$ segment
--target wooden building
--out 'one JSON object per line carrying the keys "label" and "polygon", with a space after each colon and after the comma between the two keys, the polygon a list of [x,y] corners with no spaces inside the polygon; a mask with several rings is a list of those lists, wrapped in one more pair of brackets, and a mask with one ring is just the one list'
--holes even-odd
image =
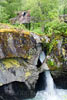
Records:
{"label": "wooden building", "polygon": [[29,10],[27,11],[22,11],[18,12],[16,17],[14,18],[12,18],[9,20],[11,24],[23,24],[28,28],[30,28],[30,23],[31,19],[30,15],[30,11]]}

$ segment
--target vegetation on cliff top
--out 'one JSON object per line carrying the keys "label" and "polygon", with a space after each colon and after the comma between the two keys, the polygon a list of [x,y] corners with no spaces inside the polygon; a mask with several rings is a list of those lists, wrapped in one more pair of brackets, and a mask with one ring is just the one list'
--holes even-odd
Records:
{"label": "vegetation on cliff top", "polygon": [[[60,21],[59,16],[60,15],[67,14],[67,0],[53,0],[55,1],[51,0],[1,0],[0,3],[0,22],[3,23],[9,23],[9,19],[17,16],[17,13],[20,11],[25,11],[29,10],[30,12],[31,17],[33,17],[33,21],[31,21],[30,31],[41,34],[48,34],[50,35],[54,33],[54,34],[65,35],[66,37],[67,33],[67,24],[64,24],[66,23]],[[26,29],[24,25],[18,25],[17,23],[14,25],[10,27],[12,27],[17,28],[15,27],[22,29]]]}
{"label": "vegetation on cliff top", "polygon": [[[25,32],[26,35],[26,33],[29,34],[29,31],[34,32],[37,34],[44,35],[46,35],[52,39],[51,43],[45,44],[48,45],[49,51],[50,53],[52,49],[52,48],[57,45],[57,41],[59,37],[59,40],[63,35],[63,37],[67,37],[67,23],[64,22],[64,20],[60,20],[59,16],[62,15],[67,14],[67,0],[53,0],[55,1],[51,0],[1,0],[0,3],[0,23],[3,23],[1,24],[0,25],[0,32],[17,32],[16,28],[17,29],[21,29],[19,30],[23,29],[23,32]],[[25,25],[21,24],[23,25],[19,25],[17,22],[15,25],[11,25],[9,22],[9,19],[17,16],[17,13],[20,11],[26,11],[29,10],[30,12],[31,17],[33,17],[33,21],[31,21],[30,30],[28,30],[25,26]],[[24,31],[25,29],[27,31]]]}

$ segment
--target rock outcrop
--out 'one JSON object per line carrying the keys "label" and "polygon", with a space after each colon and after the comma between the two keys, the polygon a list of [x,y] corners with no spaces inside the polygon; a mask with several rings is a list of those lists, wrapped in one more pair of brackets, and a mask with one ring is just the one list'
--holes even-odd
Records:
{"label": "rock outcrop", "polygon": [[[47,51],[46,61],[45,61],[47,65],[49,68],[46,70],[50,70],[55,83],[58,87],[65,88],[67,88],[67,84],[66,86],[67,82],[67,76],[66,78],[67,74],[67,36],[65,35],[66,36],[62,35],[56,35],[52,34],[51,36],[43,36],[43,46],[45,47],[46,45]],[[63,81],[63,85],[62,83]]]}
{"label": "rock outcrop", "polygon": [[0,29],[0,59],[8,58],[15,57],[21,57],[27,59],[32,59],[35,57],[33,56],[38,56],[38,53],[41,51],[38,51],[38,47],[40,42],[40,38],[36,35],[36,36],[38,39],[38,40],[33,36],[35,35],[29,32],[26,32],[20,31],[13,29]]}
{"label": "rock outcrop", "polygon": [[[41,41],[39,36],[33,33],[29,32],[27,32],[23,30],[12,28],[8,25],[6,25],[0,24],[1,25],[0,28],[1,26],[0,33],[0,99],[7,98],[4,100],[9,100],[10,96],[12,100],[16,98],[17,100],[18,96],[19,95],[20,95],[19,98],[23,97],[24,98],[33,98],[31,97],[35,96],[35,85],[38,79],[40,71],[39,71],[37,67],[37,63],[40,53],[42,52]],[[13,89],[16,88],[19,87],[19,91],[17,91],[17,94],[16,91]],[[14,84],[18,84],[16,86],[18,87],[14,87]],[[26,92],[25,90],[26,87]],[[3,92],[2,90],[3,88]],[[23,93],[20,93],[21,92]]]}
{"label": "rock outcrop", "polygon": [[[59,80],[58,77],[61,80],[62,75],[64,78],[67,74],[67,36],[61,35],[57,35],[57,36],[53,34],[50,36],[41,36],[34,34],[36,33],[29,32],[15,28],[11,27],[8,25],[0,24],[0,59],[0,100],[7,100],[11,99],[12,100],[18,100],[19,97],[21,100],[25,98],[33,98],[36,94],[38,88],[37,84],[38,85],[37,81],[39,78],[41,74],[39,74],[45,71],[43,70],[50,70],[52,75],[55,82],[57,82],[59,85],[60,81],[59,83],[56,81]],[[66,80],[65,84],[67,81],[67,79],[65,78]],[[36,90],[35,92],[35,88],[36,86]]]}
{"label": "rock outcrop", "polygon": [[[55,70],[65,68],[67,69],[66,64],[67,66],[67,36],[63,36],[59,35],[55,36],[57,35],[53,35],[49,37],[47,36],[45,36],[43,37],[44,41],[43,39],[44,43],[43,41],[44,47],[48,48],[47,49],[47,51],[46,62],[50,70]],[[46,39],[46,37],[47,37],[47,38]]]}

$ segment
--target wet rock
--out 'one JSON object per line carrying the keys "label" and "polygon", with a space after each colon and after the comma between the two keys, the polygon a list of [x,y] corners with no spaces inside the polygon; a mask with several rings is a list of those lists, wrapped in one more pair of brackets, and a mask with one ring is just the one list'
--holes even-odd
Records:
{"label": "wet rock", "polygon": [[54,37],[50,37],[50,42],[46,43],[46,40],[45,42],[47,49],[48,50],[46,58],[46,62],[50,70],[55,70],[64,68],[65,69],[67,65],[66,61],[67,63],[67,37],[59,36],[52,36]]}
{"label": "wet rock", "polygon": [[32,98],[36,95],[35,86],[37,81],[39,77],[39,73],[40,73],[36,66],[34,65],[32,65],[23,59],[21,58],[13,58],[9,59],[4,59],[0,61],[0,100],[5,98],[5,100],[10,100],[8,99],[13,100],[19,100],[20,97],[20,100],[25,99]]}
{"label": "wet rock", "polygon": [[[54,80],[56,84],[56,87],[57,85],[60,89],[60,87],[63,88],[67,87],[66,83],[67,85],[67,77],[66,79],[67,73],[67,36],[55,35],[54,34],[51,36],[50,37],[46,36],[47,38],[43,37],[42,41],[43,39],[43,47],[45,47],[46,45],[47,51],[47,55],[45,60],[41,67],[42,72],[44,70],[50,70]],[[46,39],[48,38],[49,41],[47,43]],[[62,81],[63,83],[65,85],[62,85]]]}
{"label": "wet rock", "polygon": [[63,69],[61,70],[62,69],[59,70],[51,71],[51,74],[53,78],[54,82],[56,86],[56,87],[62,89],[60,88],[65,89],[67,89],[67,69]]}
{"label": "wet rock", "polygon": [[35,96],[36,92],[35,93],[34,89],[29,89],[26,85],[25,83],[21,82],[13,82],[2,86],[1,88],[0,86],[0,100],[20,100],[18,99],[22,100],[30,98],[33,98]]}
{"label": "wet rock", "polygon": [[[28,95],[26,96],[30,98],[34,96],[35,96],[35,84],[36,84],[40,74],[41,73],[45,70],[50,70],[52,75],[55,80],[54,81],[58,80],[62,75],[62,73],[65,78],[67,71],[67,37],[61,36],[54,36],[54,35],[50,37],[44,36],[40,36],[30,32],[27,32],[23,30],[13,29],[9,27],[6,28],[8,29],[2,28],[0,30],[0,87],[3,87],[4,91],[2,93],[4,92],[3,96],[2,97],[0,96],[1,99],[3,100],[3,98],[1,97],[7,98],[4,100],[9,100],[11,98],[13,100],[18,100],[18,95],[23,93],[24,92],[24,94],[25,95],[28,91],[29,93],[29,97]],[[16,82],[21,82],[21,84],[25,84],[23,86],[21,85],[19,83],[18,87],[22,86],[21,87],[23,88],[20,90],[19,90],[20,92],[18,92],[17,90],[17,94],[15,91],[16,91],[16,84],[14,88],[15,81]],[[38,58],[41,61],[39,62],[38,63]],[[25,91],[25,87],[27,91],[26,93]],[[20,93],[21,91],[23,92]],[[19,97],[20,98],[23,96]],[[44,53],[45,51],[45,55]],[[1,88],[0,90],[2,90]]]}
{"label": "wet rock", "polygon": [[46,81],[45,72],[43,72],[39,74],[39,77],[37,81],[35,89],[37,91],[35,92],[45,90],[46,88]]}

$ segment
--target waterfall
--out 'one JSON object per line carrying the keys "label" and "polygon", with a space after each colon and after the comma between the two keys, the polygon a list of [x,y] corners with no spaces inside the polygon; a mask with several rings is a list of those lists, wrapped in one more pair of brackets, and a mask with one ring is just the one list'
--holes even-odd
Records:
{"label": "waterfall", "polygon": [[[32,99],[27,99],[30,100],[67,100],[67,90],[61,89],[56,88],[52,77],[50,73],[50,71],[45,71],[44,74],[44,82],[45,80],[45,75],[46,77],[46,89],[42,91],[37,92],[36,97]],[[43,51],[40,56],[40,61],[43,62],[45,58],[45,55]],[[44,66],[45,67],[46,67],[45,63]],[[47,65],[47,67],[48,67],[48,66]],[[44,85],[45,85],[45,84],[44,83]]]}
{"label": "waterfall", "polygon": [[46,87],[45,92],[46,92],[48,96],[47,95],[46,100],[61,100],[57,94],[54,82],[53,83],[53,79],[50,73],[50,71],[46,71],[45,73],[46,79]]}
{"label": "waterfall", "polygon": [[53,80],[52,75],[51,77],[50,71],[45,71],[44,74],[44,78],[46,75],[46,89],[42,91],[37,92],[36,97],[32,99],[27,99],[30,100],[67,100],[67,90],[62,89],[58,89],[56,88],[54,83]]}
{"label": "waterfall", "polygon": [[55,89],[54,91],[55,86],[53,80],[53,78],[51,76],[50,71],[45,71],[46,81],[46,91],[50,93],[51,94],[55,94]]}

